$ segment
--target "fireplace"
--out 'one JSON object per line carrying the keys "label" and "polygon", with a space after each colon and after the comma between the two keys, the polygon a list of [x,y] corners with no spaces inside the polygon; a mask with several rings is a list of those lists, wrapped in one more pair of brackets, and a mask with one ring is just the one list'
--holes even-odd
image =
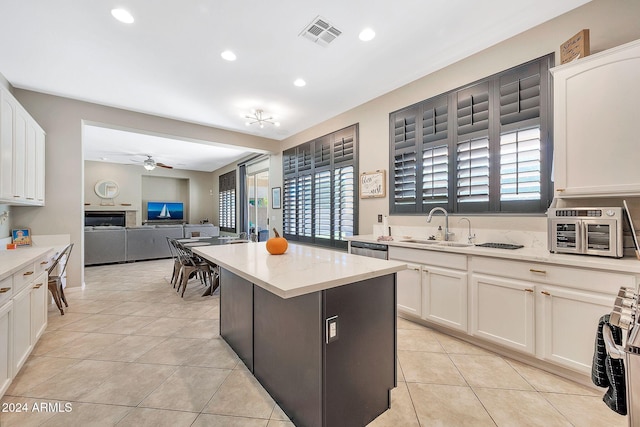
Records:
{"label": "fireplace", "polygon": [[89,212],[85,212],[85,226],[125,226],[126,216],[124,211],[93,211]]}

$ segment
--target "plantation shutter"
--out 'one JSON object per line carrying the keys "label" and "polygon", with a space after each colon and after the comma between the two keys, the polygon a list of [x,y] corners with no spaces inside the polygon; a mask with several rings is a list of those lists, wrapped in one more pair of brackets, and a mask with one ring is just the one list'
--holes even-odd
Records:
{"label": "plantation shutter", "polygon": [[543,173],[543,160],[542,107],[548,97],[544,84],[543,75],[548,75],[549,61],[542,60],[521,66],[502,74],[499,79],[500,119],[499,178],[500,192],[499,197],[500,211],[516,211],[524,209],[544,209],[548,192],[544,190],[550,186]]}
{"label": "plantation shutter", "polygon": [[343,239],[356,233],[357,198],[356,164],[357,160],[357,126],[354,125],[283,152],[283,227],[285,235],[288,239],[335,247],[346,248],[348,242]]}
{"label": "plantation shutter", "polygon": [[391,146],[393,177],[393,194],[390,194],[391,202],[391,210],[400,213],[408,213],[417,211],[417,192],[418,172],[417,127],[418,107],[412,107],[396,113],[391,117],[392,129],[392,142]]}
{"label": "plantation shutter", "polygon": [[457,123],[456,166],[456,195],[458,207],[457,211],[489,211],[490,181],[489,113],[490,109],[489,94],[489,82],[482,82],[469,88],[458,91],[456,95]]}
{"label": "plantation shutter", "polygon": [[235,221],[236,215],[236,172],[235,170],[219,176],[219,217],[220,215],[219,226],[222,231],[236,232],[236,225]]}
{"label": "plantation shutter", "polygon": [[355,184],[355,173],[353,164],[335,169],[334,174],[334,194],[336,194],[334,201],[333,221],[334,239],[343,241],[347,237],[353,236],[355,232],[355,200],[356,195]]}
{"label": "plantation shutter", "polygon": [[421,172],[421,185],[423,210],[429,210],[435,206],[448,207],[449,195],[449,162],[448,127],[448,96],[443,96],[422,104],[422,145]]}

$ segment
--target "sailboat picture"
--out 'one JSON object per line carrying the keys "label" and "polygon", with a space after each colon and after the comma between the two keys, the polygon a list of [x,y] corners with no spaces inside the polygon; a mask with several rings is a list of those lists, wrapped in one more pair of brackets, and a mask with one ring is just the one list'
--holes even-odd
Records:
{"label": "sailboat picture", "polygon": [[184,220],[184,204],[181,202],[147,202],[147,220],[169,221],[178,220]]}
{"label": "sailboat picture", "polygon": [[160,213],[157,217],[159,219],[166,219],[171,218],[171,216],[166,204],[164,204]]}

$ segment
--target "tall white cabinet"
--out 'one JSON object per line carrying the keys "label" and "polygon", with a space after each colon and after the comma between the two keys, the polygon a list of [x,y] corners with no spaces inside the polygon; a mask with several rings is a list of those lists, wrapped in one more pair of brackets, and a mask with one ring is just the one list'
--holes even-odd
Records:
{"label": "tall white cabinet", "polygon": [[556,196],[561,197],[611,195],[640,195],[640,151],[638,147],[638,136],[637,123],[640,116],[640,85],[638,81],[640,74],[640,39],[551,69],[554,80],[554,180]]}
{"label": "tall white cabinet", "polygon": [[0,203],[5,203],[13,205],[32,205],[41,206],[45,204],[45,134],[43,130],[18,102],[9,91],[0,86]]}

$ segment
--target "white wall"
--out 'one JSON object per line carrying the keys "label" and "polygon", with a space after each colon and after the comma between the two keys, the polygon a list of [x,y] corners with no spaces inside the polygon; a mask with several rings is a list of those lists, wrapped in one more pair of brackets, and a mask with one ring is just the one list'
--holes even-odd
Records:
{"label": "white wall", "polygon": [[219,129],[88,103],[15,88],[14,92],[17,99],[46,132],[46,173],[45,177],[46,207],[12,207],[12,224],[23,224],[31,227],[33,234],[70,234],[71,240],[78,247],[72,254],[68,269],[69,286],[81,286],[84,280],[83,220],[84,186],[84,165],[82,143],[82,122],[86,121],[108,124],[119,127],[182,138],[201,140],[272,151],[279,151],[279,143],[276,141]]}
{"label": "white wall", "polygon": [[199,223],[202,219],[207,218],[211,221],[214,215],[214,205],[217,205],[217,191],[213,193],[213,173],[173,169],[157,168],[151,171],[147,171],[140,165],[131,165],[92,161],[84,161],[84,204],[93,207],[100,205],[101,199],[95,194],[94,187],[98,181],[106,179],[114,181],[119,185],[120,193],[114,200],[116,207],[121,204],[131,204],[131,208],[137,209],[137,224],[144,220],[145,208],[143,202],[148,200],[183,201],[187,212],[186,220],[190,223]]}
{"label": "white wall", "polygon": [[[359,122],[359,173],[381,169],[389,170],[389,113],[547,54],[556,52],[556,64],[559,64],[559,46],[582,29],[590,29],[591,49],[593,53],[640,38],[640,0],[595,0],[586,5],[445,68],[306,130],[283,141],[283,150]],[[527,229],[533,231],[544,231],[546,226],[545,218],[541,216],[518,217],[475,215],[471,220],[475,228]],[[389,198],[379,199],[359,199],[359,234],[371,234],[378,214],[389,214]],[[424,215],[390,217],[390,225],[426,226]],[[276,168],[281,171],[281,165]]]}

